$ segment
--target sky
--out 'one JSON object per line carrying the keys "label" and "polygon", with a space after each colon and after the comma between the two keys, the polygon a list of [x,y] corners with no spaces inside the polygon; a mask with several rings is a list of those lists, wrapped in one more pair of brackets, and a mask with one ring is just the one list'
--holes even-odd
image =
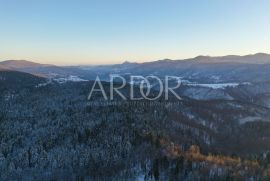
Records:
{"label": "sky", "polygon": [[164,0],[38,0],[0,0],[0,60],[28,60],[43,63],[47,63],[59,65],[83,65],[110,64],[121,63],[127,60],[133,62],[141,62],[158,60],[167,58],[172,59],[181,59],[194,57],[200,55],[220,56],[225,55],[243,55],[261,52],[270,53],[270,0]]}

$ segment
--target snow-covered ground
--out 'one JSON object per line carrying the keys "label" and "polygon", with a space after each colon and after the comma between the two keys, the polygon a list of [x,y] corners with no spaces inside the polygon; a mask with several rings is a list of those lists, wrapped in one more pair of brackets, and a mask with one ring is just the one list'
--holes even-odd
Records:
{"label": "snow-covered ground", "polygon": [[191,83],[185,84],[189,86],[194,86],[203,87],[215,89],[224,89],[228,87],[232,87],[232,88],[242,85],[247,85],[251,84],[246,82],[244,83],[221,83],[207,84]]}
{"label": "snow-covered ground", "polygon": [[239,86],[239,83],[225,83],[209,84],[202,84],[192,83],[190,83],[186,85],[193,86],[205,87],[215,89],[224,89],[228,87],[235,87]]}
{"label": "snow-covered ground", "polygon": [[46,86],[52,82],[50,81],[46,81],[48,82],[38,84],[37,86],[36,84],[36,88],[42,87]]}
{"label": "snow-covered ground", "polygon": [[248,116],[250,117],[245,117],[239,120],[240,125],[241,124],[244,124],[249,122],[253,122],[262,120],[262,117],[256,116],[251,117],[253,116]]}
{"label": "snow-covered ground", "polygon": [[36,84],[36,88],[42,87],[46,86],[50,84],[54,81],[56,81],[58,83],[62,84],[68,82],[82,82],[87,81],[89,80],[82,79],[77,76],[69,75],[71,76],[69,76],[65,78],[50,78],[46,81],[48,82],[38,84],[37,86]]}
{"label": "snow-covered ground", "polygon": [[61,83],[72,82],[80,82],[87,81],[89,80],[82,79],[77,76],[70,75],[69,77],[64,78],[60,78],[52,79],[55,81],[61,84]]}

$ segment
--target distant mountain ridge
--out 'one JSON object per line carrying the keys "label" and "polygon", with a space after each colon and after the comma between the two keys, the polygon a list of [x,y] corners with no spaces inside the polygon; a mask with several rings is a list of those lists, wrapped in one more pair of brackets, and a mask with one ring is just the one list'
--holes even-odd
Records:
{"label": "distant mountain ridge", "polygon": [[0,62],[0,70],[10,70],[24,72],[45,77],[64,78],[71,76],[76,76],[83,79],[94,80],[98,74],[102,80],[109,80],[108,78],[110,74],[128,75],[144,75],[142,76],[153,75],[163,77],[166,75],[180,76],[187,80],[202,83],[223,83],[235,81],[239,82],[270,81],[269,73],[270,71],[270,54],[262,53],[256,53],[258,54],[244,55],[246,56],[230,55],[217,57],[205,56],[198,56],[194,58],[179,60],[174,60],[166,59],[142,63],[133,63],[126,60],[123,64],[88,66],[60,66],[36,63],[24,60],[9,60]]}
{"label": "distant mountain ridge", "polygon": [[36,63],[31,61],[23,60],[8,60],[0,62],[0,71],[7,70],[11,71],[15,71],[29,73],[33,75],[37,75],[41,77],[54,78],[64,78],[72,76],[76,76],[84,79],[88,79],[90,80],[97,74],[93,74],[91,70],[83,70],[76,66],[58,66],[50,64],[44,64]]}
{"label": "distant mountain ridge", "polygon": [[170,59],[164,59],[155,61],[147,62],[146,63],[166,62],[178,62],[176,63],[183,62],[191,62],[210,63],[223,63],[227,62],[228,63],[242,63],[259,64],[270,63],[270,54],[262,53],[257,53],[255,54],[251,54],[242,56],[238,55],[234,55],[218,56],[210,56],[200,55],[196,57],[193,58],[181,59],[174,60]]}
{"label": "distant mountain ridge", "polygon": [[[226,62],[235,63],[246,63],[257,64],[257,63],[261,64],[266,63],[270,63],[270,54],[262,53],[255,53],[257,54],[243,55],[245,56],[236,55],[216,56],[207,56],[201,55],[193,58],[183,59],[171,60],[173,59],[165,59],[154,61],[141,63],[131,62],[127,60],[125,61],[121,64],[113,64],[116,65],[127,65],[144,64],[148,64],[160,62],[175,62],[173,63],[185,62],[190,61],[188,62],[194,61],[204,63],[222,63]],[[0,68],[3,67],[13,69],[27,68],[34,67],[46,67],[55,66],[57,65],[50,64],[46,64],[36,63],[32,61],[22,60],[6,60],[1,62],[0,63]],[[112,65],[102,65],[105,66],[114,66]],[[97,66],[93,66],[91,67],[95,67]]]}

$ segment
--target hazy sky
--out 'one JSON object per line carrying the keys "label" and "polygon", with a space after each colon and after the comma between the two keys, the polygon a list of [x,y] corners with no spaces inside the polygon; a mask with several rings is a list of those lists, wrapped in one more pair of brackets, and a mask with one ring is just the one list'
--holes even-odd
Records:
{"label": "hazy sky", "polygon": [[0,0],[0,60],[15,59],[25,59],[43,63],[52,63],[60,65],[81,64],[94,64],[119,63],[127,60],[140,62],[167,58],[174,59],[193,57],[199,55],[219,55],[236,54],[240,55],[261,52],[270,53],[270,0],[164,0],[62,0]]}

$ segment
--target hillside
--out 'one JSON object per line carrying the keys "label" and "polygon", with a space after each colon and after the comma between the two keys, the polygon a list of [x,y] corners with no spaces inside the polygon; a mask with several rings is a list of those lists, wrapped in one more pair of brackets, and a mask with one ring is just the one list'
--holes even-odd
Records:
{"label": "hillside", "polygon": [[[69,82],[62,84],[54,82],[40,86],[35,85],[44,82],[42,78],[19,72],[8,71],[1,74],[1,87],[7,91],[0,91],[0,179],[4,180],[8,178],[13,180],[38,179],[52,180],[51,179],[87,178],[91,180],[107,180],[113,178],[117,180],[128,179],[137,180],[141,178],[148,180],[175,180],[190,179],[199,177],[206,180],[218,180],[226,178],[245,180],[250,179],[259,180],[269,178],[270,158],[269,154],[270,146],[270,135],[269,108],[243,101],[227,100],[208,100],[204,101],[185,98],[181,102],[171,97],[169,102],[161,99],[151,105],[148,101],[133,102],[125,101],[111,105],[104,102],[101,94],[96,94],[91,102],[86,99],[94,82]],[[108,83],[104,83],[104,88],[108,94],[110,87]],[[124,90],[128,92],[129,86]]]}
{"label": "hillside", "polygon": [[43,64],[35,63],[30,61],[22,60],[8,60],[0,62],[0,65],[3,66],[7,67],[8,68],[13,70],[17,70],[27,68],[42,67],[53,66],[51,65]]}
{"label": "hillside", "polygon": [[3,65],[0,65],[0,71],[4,70],[8,70],[8,68]]}

